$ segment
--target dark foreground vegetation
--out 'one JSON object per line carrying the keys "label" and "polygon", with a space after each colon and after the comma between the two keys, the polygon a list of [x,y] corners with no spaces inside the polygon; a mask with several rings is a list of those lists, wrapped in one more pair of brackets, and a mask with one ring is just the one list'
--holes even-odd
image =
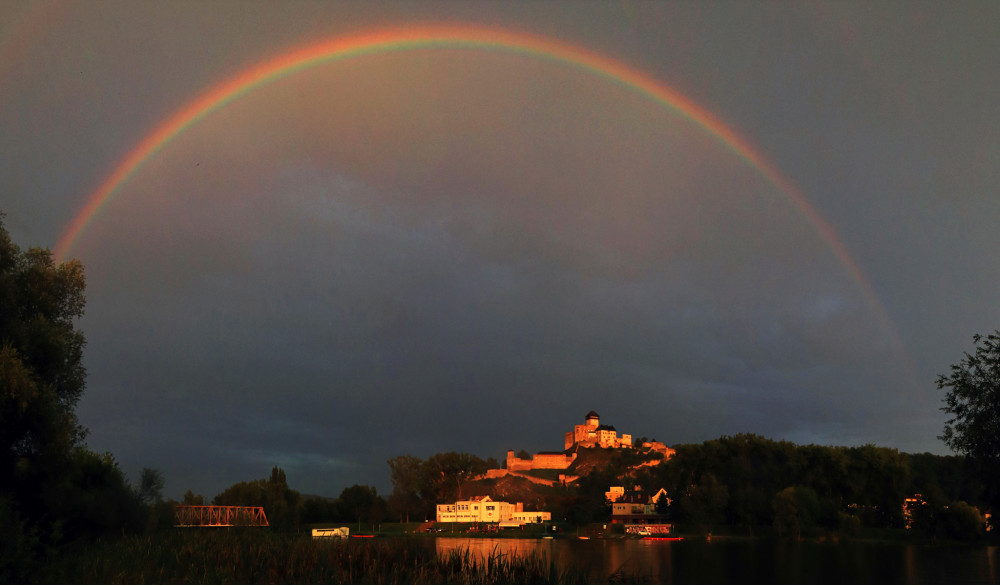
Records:
{"label": "dark foreground vegetation", "polygon": [[586,572],[558,569],[548,560],[536,555],[520,557],[496,553],[483,559],[465,550],[439,556],[432,547],[422,546],[419,540],[378,539],[314,540],[300,535],[275,533],[257,529],[207,530],[175,530],[151,536],[132,536],[77,545],[71,554],[54,563],[47,574],[47,583],[91,585],[158,583],[163,584],[267,584],[271,585],[346,584],[414,585],[451,583],[480,584],[572,584],[593,582]]}

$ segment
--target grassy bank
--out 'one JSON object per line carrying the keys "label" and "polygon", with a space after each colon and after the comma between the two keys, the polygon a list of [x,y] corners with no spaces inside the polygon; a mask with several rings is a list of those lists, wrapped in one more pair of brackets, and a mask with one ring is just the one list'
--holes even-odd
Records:
{"label": "grassy bank", "polygon": [[97,542],[67,550],[40,575],[45,583],[73,583],[81,585],[184,584],[253,584],[296,585],[340,583],[345,584],[436,584],[443,583],[488,584],[523,583],[572,585],[590,582],[589,576],[579,572],[557,570],[553,564],[535,555],[523,558],[497,554],[483,560],[461,551],[440,557],[420,539],[370,539],[316,540],[300,535],[282,534],[256,529],[192,530],[169,531],[150,536],[129,537]]}

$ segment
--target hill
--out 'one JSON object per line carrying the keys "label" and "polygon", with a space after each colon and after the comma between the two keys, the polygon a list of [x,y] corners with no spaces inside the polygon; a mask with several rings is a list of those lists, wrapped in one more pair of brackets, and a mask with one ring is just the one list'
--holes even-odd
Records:
{"label": "hill", "polygon": [[488,478],[470,481],[462,485],[462,498],[468,498],[476,496],[488,496],[492,498],[510,502],[523,502],[527,510],[545,510],[555,495],[560,492],[562,488],[537,484],[523,477],[508,475],[500,478]]}

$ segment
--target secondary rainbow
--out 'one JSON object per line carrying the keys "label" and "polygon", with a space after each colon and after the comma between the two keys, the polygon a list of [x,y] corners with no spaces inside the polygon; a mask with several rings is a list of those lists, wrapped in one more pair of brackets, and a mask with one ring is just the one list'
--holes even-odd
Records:
{"label": "secondary rainbow", "polygon": [[876,307],[881,307],[874,292],[830,225],[824,220],[797,188],[745,140],[710,112],[650,76],[612,59],[568,43],[526,34],[468,26],[445,25],[386,29],[340,37],[299,48],[262,62],[213,87],[162,122],[122,159],[92,194],[64,230],[54,249],[56,258],[64,259],[93,219],[115,196],[121,187],[151,158],[175,137],[209,114],[255,89],[300,71],[325,63],[379,53],[404,51],[422,48],[466,48],[513,53],[556,62],[581,69],[628,89],[680,114],[702,127],[781,190],[814,228]]}

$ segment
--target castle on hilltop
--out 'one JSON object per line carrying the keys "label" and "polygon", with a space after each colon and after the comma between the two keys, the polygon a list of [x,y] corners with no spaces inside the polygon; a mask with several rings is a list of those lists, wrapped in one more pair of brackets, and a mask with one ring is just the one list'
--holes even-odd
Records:
{"label": "castle on hilltop", "polygon": [[564,449],[568,450],[576,446],[588,448],[596,447],[609,448],[623,448],[632,447],[632,435],[623,433],[620,438],[614,426],[600,424],[600,416],[592,409],[586,416],[584,424],[573,426],[575,430],[565,433]]}
{"label": "castle on hilltop", "polygon": [[[528,475],[523,475],[523,472],[535,470],[566,470],[576,461],[580,448],[588,449],[601,447],[605,449],[634,448],[631,434],[618,434],[614,426],[600,424],[600,416],[591,410],[586,416],[584,424],[575,425],[572,431],[566,432],[564,436],[564,450],[557,452],[540,452],[527,458],[518,458],[513,450],[508,450],[504,469],[490,469],[483,477],[490,478],[506,477],[509,473],[525,477],[536,483],[555,484],[555,480],[546,480]],[[676,452],[662,443],[654,441],[644,441],[639,449],[661,453],[664,458],[647,461],[641,465],[657,465],[662,461],[670,459]],[[569,483],[576,480],[577,476],[559,474],[559,483]]]}
{"label": "castle on hilltop", "polygon": [[[619,436],[614,426],[600,424],[600,416],[591,410],[586,416],[584,424],[575,425],[572,431],[566,432],[564,436],[564,452],[540,452],[529,458],[518,458],[512,449],[508,451],[506,461],[506,471],[526,471],[544,469],[566,470],[576,460],[579,448],[603,448],[608,449],[633,448],[632,435],[623,433]],[[673,454],[673,450],[658,442],[645,442],[641,448],[662,452],[667,459]]]}

